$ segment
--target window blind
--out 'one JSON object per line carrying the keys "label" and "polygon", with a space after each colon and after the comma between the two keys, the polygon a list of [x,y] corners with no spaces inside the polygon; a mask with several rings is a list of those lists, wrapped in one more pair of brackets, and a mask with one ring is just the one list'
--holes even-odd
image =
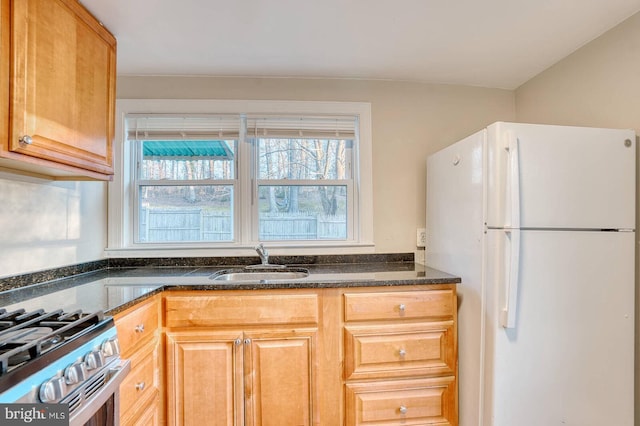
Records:
{"label": "window blind", "polygon": [[[232,115],[175,115],[153,114],[144,115],[138,114],[131,114],[126,117],[126,125],[128,140],[219,140],[238,139],[240,134],[241,118],[240,114]],[[247,119],[247,137],[297,138],[350,139],[355,138],[358,125],[358,116],[285,116],[249,115]]]}
{"label": "window blind", "polygon": [[149,115],[131,114],[126,117],[126,125],[128,140],[151,140],[155,141],[166,140],[221,140],[238,139],[240,132],[240,115],[185,115],[181,116],[157,114]]}
{"label": "window blind", "polygon": [[357,125],[357,116],[288,116],[247,116],[247,137],[294,138],[312,138],[335,139],[352,139],[355,137]]}

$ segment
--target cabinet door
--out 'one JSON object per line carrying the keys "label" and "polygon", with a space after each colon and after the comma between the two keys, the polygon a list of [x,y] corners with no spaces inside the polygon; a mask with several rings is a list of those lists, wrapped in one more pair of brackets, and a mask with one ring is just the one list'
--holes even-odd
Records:
{"label": "cabinet door", "polygon": [[263,426],[302,425],[320,424],[312,408],[316,405],[315,380],[315,352],[317,332],[313,331],[281,333],[258,332],[245,333],[245,411],[246,425]]}
{"label": "cabinet door", "polygon": [[197,332],[167,332],[167,376],[168,424],[173,425],[193,425],[230,426],[243,424],[242,395],[243,355],[241,333]]}
{"label": "cabinet door", "polygon": [[[7,152],[24,155],[28,158],[41,159],[106,175],[113,175],[112,143],[114,128],[115,76],[115,38],[104,28],[75,0],[23,0],[12,2],[11,19],[11,57],[10,132]],[[19,142],[22,135],[28,135],[32,138],[30,144]]]}

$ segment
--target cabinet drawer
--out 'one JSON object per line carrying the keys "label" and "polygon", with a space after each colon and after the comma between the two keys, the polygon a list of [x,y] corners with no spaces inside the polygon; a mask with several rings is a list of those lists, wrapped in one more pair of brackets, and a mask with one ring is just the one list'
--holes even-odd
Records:
{"label": "cabinet drawer", "polygon": [[378,425],[457,425],[455,394],[455,381],[453,377],[412,380],[403,380],[384,382],[354,383],[346,385],[346,426]]}
{"label": "cabinet drawer", "polygon": [[121,350],[125,357],[138,343],[143,341],[146,337],[154,334],[159,327],[159,323],[158,306],[157,302],[153,302],[144,305],[130,312],[126,313],[121,317],[116,317],[115,322],[117,330],[119,343]]}
{"label": "cabinet drawer", "polygon": [[159,406],[158,399],[154,398],[140,413],[132,417],[121,420],[121,426],[157,426],[162,424],[159,413]]}
{"label": "cabinet drawer", "polygon": [[455,337],[453,321],[412,324],[404,324],[400,326],[352,327],[345,328],[345,379],[357,379],[387,377],[401,377],[421,375],[455,375]]}
{"label": "cabinet drawer", "polygon": [[409,291],[387,292],[345,293],[344,298],[345,310],[344,314],[346,322],[356,321],[411,319],[453,319],[456,307],[455,291],[450,289],[442,290]]}
{"label": "cabinet drawer", "polygon": [[240,325],[244,327],[256,325],[299,324],[317,324],[319,315],[318,298],[317,294],[305,294],[277,295],[264,295],[177,296],[167,296],[166,301],[166,327],[216,326]]}
{"label": "cabinet drawer", "polygon": [[154,339],[131,358],[132,369],[131,370],[120,386],[120,410],[124,416],[130,409],[134,408],[144,400],[146,400],[148,395],[158,393],[158,380],[156,371],[156,367],[158,362],[158,340]]}

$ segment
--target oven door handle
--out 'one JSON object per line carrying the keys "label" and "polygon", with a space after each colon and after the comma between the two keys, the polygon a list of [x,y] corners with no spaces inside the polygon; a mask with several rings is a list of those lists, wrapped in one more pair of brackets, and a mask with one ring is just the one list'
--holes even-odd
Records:
{"label": "oven door handle", "polygon": [[114,396],[114,426],[119,426],[119,387],[122,382],[131,369],[129,360],[121,360],[119,365],[110,368],[110,376],[108,381],[100,390],[95,393],[87,400],[83,402],[82,406],[75,411],[70,416],[70,426],[78,426],[83,425],[92,418],[98,408],[102,407],[111,396]]}

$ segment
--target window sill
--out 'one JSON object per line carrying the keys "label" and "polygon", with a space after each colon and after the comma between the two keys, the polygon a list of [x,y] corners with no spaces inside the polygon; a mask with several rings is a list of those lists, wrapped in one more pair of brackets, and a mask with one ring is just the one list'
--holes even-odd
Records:
{"label": "window sill", "polygon": [[[256,256],[254,246],[201,247],[165,247],[149,245],[123,248],[105,248],[105,257],[110,258],[145,257],[223,257],[246,256]],[[269,250],[269,255],[276,256],[315,255],[350,254],[371,254],[375,252],[375,245],[371,243],[360,243],[342,244],[328,243],[311,246],[286,242],[264,242],[265,247]]]}

